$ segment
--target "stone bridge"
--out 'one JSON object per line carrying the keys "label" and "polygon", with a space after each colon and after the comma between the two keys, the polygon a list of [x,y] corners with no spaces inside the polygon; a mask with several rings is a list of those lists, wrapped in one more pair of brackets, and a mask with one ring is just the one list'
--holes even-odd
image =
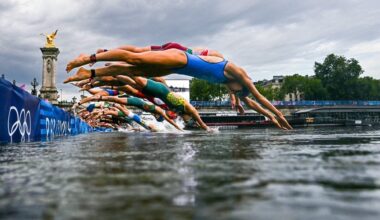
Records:
{"label": "stone bridge", "polygon": [[[274,106],[282,111],[284,115],[289,115],[300,110],[316,108],[330,106],[380,106],[380,101],[364,101],[360,100],[360,101],[351,100],[349,101],[273,101],[272,103]],[[227,111],[232,111],[231,106],[229,101],[191,101],[191,104],[197,108],[201,112],[206,112]],[[245,107],[247,110],[249,108]]]}

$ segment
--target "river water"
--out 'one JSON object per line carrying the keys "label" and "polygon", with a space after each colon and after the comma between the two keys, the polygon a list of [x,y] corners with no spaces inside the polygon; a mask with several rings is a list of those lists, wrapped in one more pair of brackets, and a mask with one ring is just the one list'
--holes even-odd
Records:
{"label": "river water", "polygon": [[0,145],[0,219],[179,219],[335,219],[380,219],[380,128],[343,127],[341,128],[318,128],[296,129],[292,131],[282,131],[274,129],[222,130],[213,134],[198,131],[181,134],[159,133],[96,133],[56,139],[50,142],[42,142]]}

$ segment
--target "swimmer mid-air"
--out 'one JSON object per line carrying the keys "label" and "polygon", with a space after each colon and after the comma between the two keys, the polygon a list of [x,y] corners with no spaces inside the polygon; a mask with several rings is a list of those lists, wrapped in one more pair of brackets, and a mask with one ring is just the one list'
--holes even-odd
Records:
{"label": "swimmer mid-air", "polygon": [[161,122],[164,120],[168,121],[172,125],[179,130],[182,130],[175,122],[166,115],[165,111],[158,106],[151,104],[148,103],[139,98],[133,97],[124,98],[120,98],[115,96],[106,96],[97,95],[89,97],[88,97],[84,99],[79,103],[81,104],[86,103],[92,101],[105,101],[118,103],[127,106],[133,106],[138,108],[144,111],[152,113],[156,119],[156,120]]}
{"label": "swimmer mid-air", "polygon": [[[213,83],[221,83],[225,84],[236,94],[252,108],[259,109],[258,112],[263,114],[272,120],[274,124],[284,129],[292,129],[282,113],[271,104],[256,88],[246,72],[242,68],[231,62],[216,56],[201,56],[193,55],[177,49],[171,49],[159,51],[149,51],[138,53],[120,49],[116,49],[96,54],[88,55],[81,54],[80,56],[68,63],[66,69],[68,73],[74,68],[99,61],[121,61],[127,64],[113,64],[90,71],[81,67],[76,74],[65,80],[65,83],[75,81],[101,76],[115,76],[119,75],[152,77],[163,76],[175,73],[186,75],[206,80]],[[255,102],[247,98],[250,92],[260,104],[269,110],[271,114]]]}
{"label": "swimmer mid-air", "polygon": [[[151,46],[142,47],[138,47],[131,45],[124,45],[117,48],[115,49],[119,49],[132,52],[138,53],[150,51],[158,51],[172,49],[176,49],[187,52],[188,53],[196,55],[209,56],[214,56],[224,58],[222,54],[220,52],[206,48],[200,47],[190,48],[175,42],[170,42],[164,44],[160,46],[153,45]],[[244,114],[244,109],[242,105],[240,103],[240,99],[237,97],[235,95],[227,86],[227,89],[229,92],[230,97],[231,101],[231,106],[232,108],[238,110],[239,114]],[[162,77],[153,77],[152,79],[159,82],[164,83],[166,86],[166,83]],[[107,49],[98,49],[96,53],[100,53],[108,51]],[[253,109],[255,110],[259,112],[260,112],[260,109]],[[91,66],[96,63],[90,63],[89,65]]]}

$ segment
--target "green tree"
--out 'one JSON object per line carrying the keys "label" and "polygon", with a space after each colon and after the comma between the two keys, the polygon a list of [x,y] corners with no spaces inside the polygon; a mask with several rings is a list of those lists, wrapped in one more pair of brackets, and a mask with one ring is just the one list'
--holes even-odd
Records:
{"label": "green tree", "polygon": [[298,74],[295,74],[291,76],[287,76],[284,78],[284,82],[280,90],[280,97],[283,98],[287,94],[300,92],[305,100],[323,100],[327,98],[327,91],[323,86],[321,80],[314,77],[304,76],[302,76]]}
{"label": "green tree", "polygon": [[356,97],[356,99],[363,100],[379,100],[380,98],[380,80],[373,79],[372,77],[364,77],[356,80],[354,85],[351,87],[353,87],[353,91],[355,91]]}
{"label": "green tree", "polygon": [[327,89],[328,94],[328,98],[333,100],[350,99],[355,99],[356,97],[355,90],[351,87],[355,85],[356,81],[363,72],[363,71],[358,61],[352,58],[347,60],[344,56],[338,56],[333,54],[329,54],[325,59],[323,63],[315,62],[314,69],[316,77],[321,80],[323,87]]}
{"label": "green tree", "polygon": [[294,75],[285,77],[282,85],[280,90],[281,98],[284,98],[286,94],[299,92],[303,92],[305,80],[305,77],[298,74],[294,74]]}
{"label": "green tree", "polygon": [[[274,88],[271,86],[267,86],[265,87],[260,84],[255,84],[255,86],[259,92],[269,100],[279,100],[283,98],[280,94],[280,89],[276,88]],[[251,97],[253,96],[251,95],[250,95]]]}
{"label": "green tree", "polygon": [[228,92],[225,86],[220,84],[213,84],[208,82],[204,80],[193,78],[190,82],[190,99],[196,101],[203,101],[222,100],[228,93]]}
{"label": "green tree", "polygon": [[305,82],[303,86],[301,92],[302,90],[304,100],[326,100],[328,95],[328,94],[327,90],[323,87],[321,80],[314,77],[308,77],[306,76]]}

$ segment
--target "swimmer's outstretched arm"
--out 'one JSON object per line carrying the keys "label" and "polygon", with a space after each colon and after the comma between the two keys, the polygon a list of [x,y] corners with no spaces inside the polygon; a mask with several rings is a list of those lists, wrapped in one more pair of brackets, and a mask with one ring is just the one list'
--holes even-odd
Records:
{"label": "swimmer's outstretched arm", "polygon": [[117,87],[117,90],[122,91],[126,93],[137,97],[137,96],[139,93],[140,95],[139,90],[136,89],[129,85],[123,85],[125,86],[121,86]]}
{"label": "swimmer's outstretched arm", "polygon": [[94,95],[99,93],[105,90],[93,88],[89,88],[91,89],[86,89],[86,92],[87,90],[90,94]]}
{"label": "swimmer's outstretched arm", "polygon": [[245,112],[245,110],[240,101],[240,98],[238,97],[236,97],[235,107],[239,113],[240,114],[242,114],[242,116]]}
{"label": "swimmer's outstretched arm", "polygon": [[118,117],[118,112],[113,110],[105,110],[107,111],[103,111],[102,114],[105,115],[109,115]]}
{"label": "swimmer's outstretched arm", "polygon": [[253,84],[254,83],[250,83],[251,89],[249,88],[252,93],[256,99],[258,101],[264,106],[277,116],[278,121],[280,122],[281,126],[288,129],[292,129],[292,128],[286,119],[281,112],[270,103],[256,88]]}
{"label": "swimmer's outstretched arm", "polygon": [[154,132],[158,131],[158,130],[153,124],[149,124],[142,119],[137,115],[131,112],[126,108],[119,105],[116,105],[116,107],[120,110],[129,118],[133,120],[140,125],[145,128]]}
{"label": "swimmer's outstretched arm", "polygon": [[87,97],[83,99],[78,103],[81,104],[81,105],[85,103],[97,100],[95,97],[97,96],[89,96],[91,97]]}
{"label": "swimmer's outstretched arm", "polygon": [[211,130],[203,121],[200,116],[198,112],[193,106],[189,104],[190,105],[185,105],[185,110],[186,114],[192,115],[190,116],[195,119],[195,120],[199,125],[201,128],[207,131],[211,131]]}
{"label": "swimmer's outstretched arm", "polygon": [[80,103],[82,104],[93,101],[106,101],[113,102],[125,105],[127,104],[127,99],[123,98],[119,98],[114,96],[103,96],[96,95],[82,99]]}
{"label": "swimmer's outstretched arm", "polygon": [[[78,114],[86,114],[87,110],[86,108],[80,110],[79,109]],[[81,105],[80,102],[79,105]]]}
{"label": "swimmer's outstretched arm", "polygon": [[227,73],[229,75],[240,81],[240,83],[246,87],[260,104],[261,104],[277,116],[278,120],[282,126],[288,129],[292,129],[292,128],[285,118],[282,113],[269,102],[256,88],[246,72],[241,68],[230,62],[227,65],[225,70]]}
{"label": "swimmer's outstretched arm", "polygon": [[234,109],[235,109],[236,99],[236,97],[234,93],[227,87],[228,92],[230,97],[231,108]]}
{"label": "swimmer's outstretched arm", "polygon": [[105,111],[101,111],[101,112],[94,113],[92,119],[96,120],[102,117],[103,116],[103,112]]}
{"label": "swimmer's outstretched arm", "polygon": [[260,105],[258,103],[247,97],[244,97],[243,99],[244,103],[252,109],[265,116],[269,118],[277,127],[282,129],[287,130],[287,128],[280,125],[280,124],[272,114],[271,114]]}
{"label": "swimmer's outstretched arm", "polygon": [[95,111],[91,112],[91,114],[90,118],[92,119],[96,119],[102,116],[103,110],[99,110],[101,109],[97,110],[93,110]]}
{"label": "swimmer's outstretched arm", "polygon": [[245,112],[244,107],[241,105],[240,100],[231,89],[227,86],[226,87],[226,88],[228,92],[230,97],[230,101],[232,109],[237,110],[238,110],[239,114],[244,114]]}
{"label": "swimmer's outstretched arm", "polygon": [[95,77],[93,81],[101,81],[99,82],[109,83],[111,85],[113,84],[122,85],[119,80],[117,80],[117,78],[113,76],[101,76],[99,77]]}
{"label": "swimmer's outstretched arm", "polygon": [[114,80],[116,81],[100,81],[96,79],[94,80],[90,83],[83,85],[82,89],[85,90],[92,88],[104,86],[114,87],[123,86],[124,84],[124,83]]}
{"label": "swimmer's outstretched arm", "polygon": [[173,120],[168,117],[163,109],[158,106],[155,106],[156,112],[162,116],[167,121],[172,125],[178,130],[183,131]]}

